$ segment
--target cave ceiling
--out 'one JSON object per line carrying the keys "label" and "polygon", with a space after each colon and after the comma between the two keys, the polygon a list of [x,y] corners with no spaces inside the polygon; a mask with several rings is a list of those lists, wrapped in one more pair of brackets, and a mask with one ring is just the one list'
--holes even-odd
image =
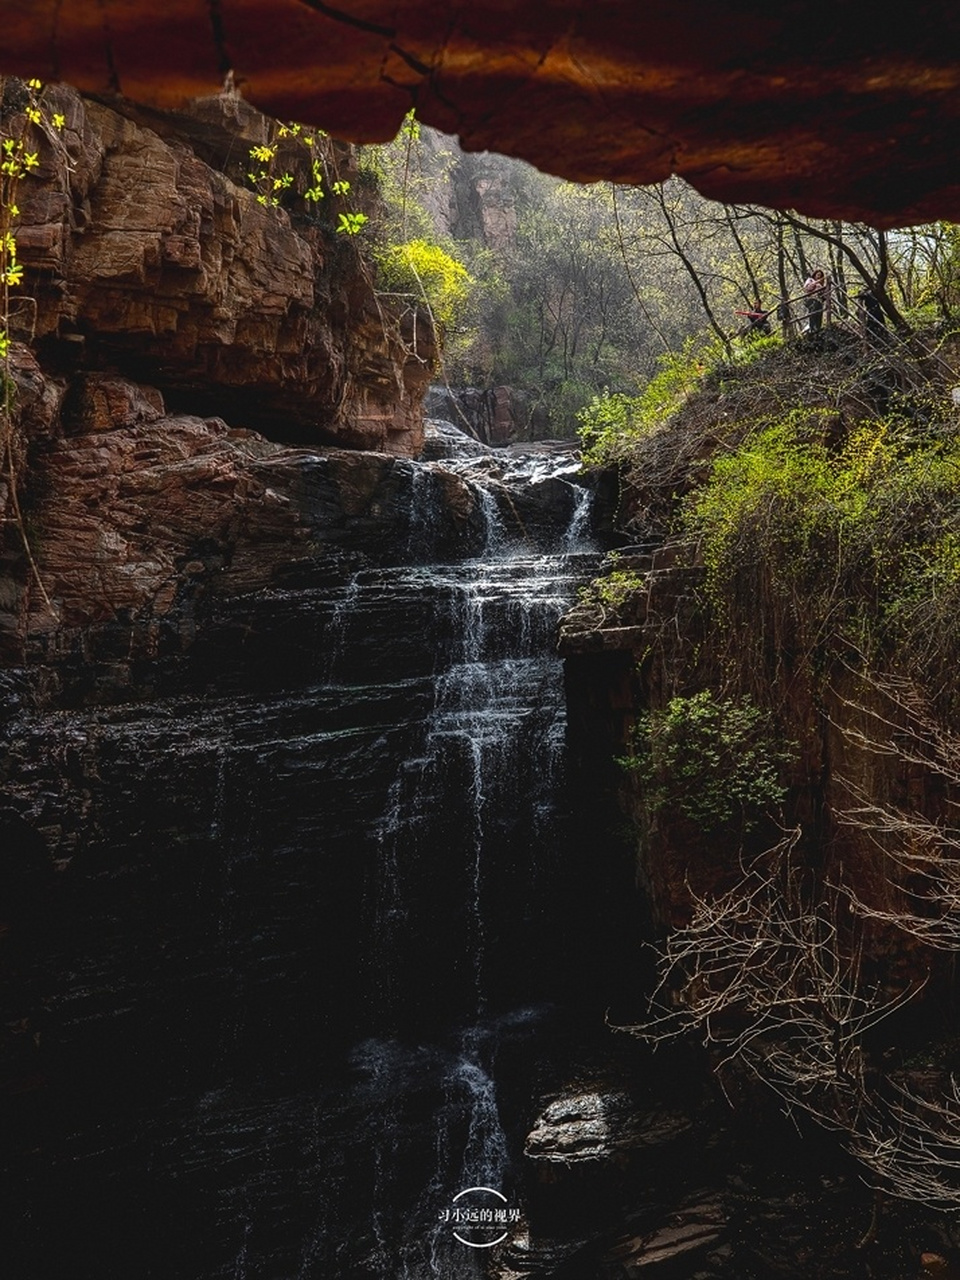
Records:
{"label": "cave ceiling", "polygon": [[411,105],[422,121],[459,137],[466,149],[500,151],[572,180],[646,183],[678,172],[711,198],[795,208],[812,215],[861,219],[885,227],[960,216],[960,175],[957,167],[960,70],[960,7],[952,0],[888,9],[858,0],[581,0],[474,0],[469,4],[405,0],[177,0],[0,0],[2,72],[65,80],[92,94],[121,94],[145,105],[166,107],[219,91],[228,72],[246,98],[279,118],[302,120],[356,142],[391,138]]}

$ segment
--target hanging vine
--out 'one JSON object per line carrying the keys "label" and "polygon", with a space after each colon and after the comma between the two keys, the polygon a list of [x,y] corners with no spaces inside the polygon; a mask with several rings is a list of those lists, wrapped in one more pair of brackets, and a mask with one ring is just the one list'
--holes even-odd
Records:
{"label": "hanging vine", "polygon": [[0,78],[0,103],[5,99],[8,85],[14,83],[25,96],[23,107],[5,118],[0,129],[0,283],[0,361],[2,365],[2,395],[0,399],[0,447],[3,475],[7,485],[9,517],[16,526],[33,577],[46,606],[51,607],[27,534],[18,492],[15,410],[16,389],[11,362],[11,323],[16,303],[24,298],[15,292],[23,285],[24,267],[18,256],[17,232],[20,222],[19,198],[23,181],[40,169],[40,152],[44,139],[58,142],[66,123],[63,113],[46,110],[42,100],[43,84],[37,79],[12,82],[10,78]]}

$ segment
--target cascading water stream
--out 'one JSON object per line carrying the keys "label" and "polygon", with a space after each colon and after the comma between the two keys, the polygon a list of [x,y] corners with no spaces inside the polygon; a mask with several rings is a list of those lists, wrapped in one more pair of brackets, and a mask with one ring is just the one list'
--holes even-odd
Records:
{"label": "cascading water stream", "polygon": [[[7,1170],[13,1199],[57,1206],[56,1225],[24,1216],[22,1275],[69,1275],[75,1256],[97,1258],[98,1280],[144,1273],[145,1249],[156,1274],[203,1280],[451,1280],[484,1275],[485,1251],[460,1242],[448,1214],[470,1186],[490,1187],[494,1212],[516,1215],[516,1062],[526,1062],[576,960],[558,913],[581,892],[570,869],[563,802],[565,706],[555,627],[599,559],[585,539],[589,496],[575,479],[573,458],[477,451],[462,460],[392,466],[393,543],[381,553],[348,545],[293,580],[226,605],[190,650],[202,674],[140,700],[20,716],[24,776],[39,778],[57,822],[75,833],[63,928],[51,923],[23,971],[45,998],[43,1049],[71,1091],[39,1157]],[[446,488],[463,502],[477,558],[464,559],[440,500]],[[49,769],[52,742],[71,769]]]}
{"label": "cascading water stream", "polygon": [[[609,1274],[615,1257],[662,1262],[664,1273],[715,1277],[841,1275],[820,1247],[824,1222],[835,1222],[834,1239],[859,1238],[869,1216],[856,1172],[832,1162],[828,1200],[817,1154],[798,1158],[795,1181],[763,1131],[725,1151],[729,1134],[695,1071],[655,1080],[650,1062],[611,1046],[603,1015],[626,1027],[649,975],[632,947],[646,925],[630,910],[633,860],[612,831],[610,743],[620,734],[634,655],[608,649],[571,657],[564,675],[577,719],[568,732],[554,627],[600,559],[583,540],[590,503],[570,456],[473,449],[439,464],[299,453],[297,499],[312,531],[271,572],[269,587],[215,592],[181,616],[183,634],[158,630],[156,657],[130,662],[127,629],[82,637],[94,658],[45,668],[52,688],[16,672],[5,683],[4,785],[14,807],[3,827],[4,910],[5,1140],[0,1155],[6,1271],[22,1280],[94,1276],[99,1280],[469,1280]],[[878,1277],[916,1274],[909,1250],[938,1238],[908,1219],[888,1219],[889,1256],[871,1253]],[[866,1256],[858,1249],[843,1271],[860,1275]]]}
{"label": "cascading water stream", "polygon": [[[503,968],[523,951],[514,936],[505,955],[498,915],[504,898],[533,899],[549,859],[562,761],[563,709],[560,665],[555,654],[555,629],[591,556],[584,534],[589,518],[589,492],[573,484],[567,520],[552,536],[560,551],[535,551],[524,537],[504,479],[476,488],[487,529],[485,555],[458,565],[428,565],[396,574],[442,595],[453,622],[449,650],[436,677],[434,704],[424,721],[419,747],[397,772],[378,832],[381,854],[373,926],[377,969],[384,979],[380,1009],[397,1030],[396,1040],[370,1042],[361,1056],[381,1089],[390,1094],[411,1063],[402,1050],[403,1019],[394,1003],[403,996],[394,978],[406,970],[404,951],[420,945],[426,923],[419,923],[415,867],[438,857],[459,862],[466,910],[461,912],[459,965],[470,980],[461,982],[449,1015],[462,1028],[431,1064],[443,1100],[434,1112],[436,1166],[419,1204],[424,1225],[453,1197],[470,1187],[510,1188],[508,1145],[498,1109],[496,1075],[498,1036],[510,985]],[[463,1246],[448,1226],[434,1225],[428,1242],[399,1238],[378,1215],[378,1262],[382,1276],[418,1280],[482,1274],[482,1251]],[[377,1154],[376,1198],[390,1200],[385,1164],[402,1152],[396,1108],[375,1139]],[[571,470],[568,460],[552,467],[538,457],[510,467],[509,481],[532,484]],[[453,806],[459,815],[452,836],[441,815]],[[462,467],[477,482],[475,458]],[[511,839],[511,828],[524,831],[521,841]]]}

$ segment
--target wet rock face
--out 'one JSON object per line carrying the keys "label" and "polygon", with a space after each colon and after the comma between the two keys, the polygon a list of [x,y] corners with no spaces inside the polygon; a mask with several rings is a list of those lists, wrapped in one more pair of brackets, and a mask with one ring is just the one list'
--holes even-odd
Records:
{"label": "wet rock face", "polygon": [[958,12],[947,0],[926,0],[912,7],[909,24],[877,23],[875,9],[863,2],[828,9],[793,0],[773,8],[733,7],[719,0],[695,0],[681,7],[663,0],[638,6],[630,0],[596,6],[565,0],[523,8],[488,0],[460,11],[433,0],[395,6],[380,0],[356,0],[347,9],[296,0],[225,0],[207,7],[196,0],[172,0],[159,12],[145,0],[103,0],[94,23],[87,0],[45,0],[40,6],[0,3],[4,34],[3,70],[50,79],[63,77],[86,90],[168,105],[216,91],[228,69],[251,101],[282,117],[310,121],[357,141],[389,139],[413,102],[422,121],[459,136],[465,148],[509,153],[574,180],[658,181],[677,171],[714,199],[749,201],[889,225],[960,216],[960,191],[955,174]]}
{"label": "wet rock face", "polygon": [[[76,671],[77,677],[109,701],[126,690],[135,663],[188,653],[198,630],[215,615],[264,591],[319,583],[353,563],[356,567],[475,552],[483,544],[483,523],[475,488],[452,472],[420,468],[387,455],[359,451],[290,449],[215,418],[167,414],[159,391],[112,376],[93,375],[74,381],[62,398],[63,435],[37,449],[31,471],[30,539],[50,607],[22,568],[1,580],[0,631],[8,657]],[[59,389],[37,379],[36,405],[43,405]],[[423,503],[432,509],[431,521],[422,524]]]}
{"label": "wet rock face", "polygon": [[568,551],[592,524],[594,486],[592,480],[581,481],[579,455],[573,444],[567,441],[547,441],[520,443],[504,448],[491,447],[464,433],[450,421],[431,419],[427,421],[423,460],[441,460],[446,468],[472,485],[479,485],[488,498],[489,514],[497,526],[496,540],[521,536],[528,546],[548,550],[558,527],[567,529],[563,544]]}
{"label": "wet rock face", "polygon": [[526,1141],[525,1153],[531,1160],[567,1165],[583,1162],[611,1160],[619,1154],[658,1146],[683,1134],[691,1126],[688,1118],[674,1113],[640,1114],[634,1099],[622,1092],[596,1090],[586,1091],[552,1101],[538,1117]]}
{"label": "wet rock face", "polygon": [[[261,205],[243,178],[250,146],[267,140],[271,122],[237,98],[214,98],[186,115],[131,118],[59,86],[49,92],[48,109],[65,115],[61,150],[45,143],[40,176],[22,184],[19,252],[29,272],[24,291],[37,303],[19,314],[19,336],[37,342],[42,363],[63,369],[118,370],[158,386],[192,412],[213,413],[288,441],[329,443],[412,456],[423,442],[419,407],[434,352],[426,325],[419,325],[420,360],[409,356],[400,328],[378,302],[356,245],[334,232],[337,200],[330,196],[309,216],[295,199],[290,212]],[[356,183],[350,150],[322,141],[326,169]],[[307,152],[303,146],[277,160],[299,180]]]}
{"label": "wet rock face", "polygon": [[[502,1148],[489,1063],[511,1036],[517,1058],[548,999],[579,988],[584,878],[572,853],[562,793],[564,718],[555,625],[596,556],[539,553],[517,535],[502,546],[492,500],[483,506],[473,483],[445,466],[359,452],[291,450],[210,419],[168,414],[150,387],[88,378],[69,402],[70,434],[49,444],[34,463],[43,484],[36,553],[60,622],[34,611],[27,664],[0,672],[0,1000],[0,1116],[11,1136],[0,1158],[0,1177],[15,1226],[6,1252],[17,1275],[66,1275],[76,1255],[107,1277],[158,1271],[186,1277],[430,1275],[404,1258],[431,1254],[438,1206],[466,1185],[500,1185],[471,1162]],[[543,514],[557,543],[571,529],[569,508]],[[488,539],[496,554],[474,557]]]}

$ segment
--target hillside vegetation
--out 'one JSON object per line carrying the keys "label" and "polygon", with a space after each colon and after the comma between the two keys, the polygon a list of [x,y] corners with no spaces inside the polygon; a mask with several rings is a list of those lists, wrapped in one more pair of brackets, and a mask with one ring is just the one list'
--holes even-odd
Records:
{"label": "hillside vegetation", "polygon": [[944,223],[893,233],[753,206],[716,204],[677,179],[647,188],[568,184],[501,155],[464,153],[456,141],[409,120],[397,139],[387,146],[362,148],[362,169],[386,199],[386,217],[367,230],[381,242],[382,286],[418,302],[425,291],[444,330],[444,374],[451,384],[483,389],[506,385],[524,393],[554,435],[575,435],[578,412],[596,396],[635,396],[682,352],[714,347],[732,361],[749,312],[759,304],[770,330],[789,340],[807,321],[804,281],[820,267],[831,282],[827,320],[860,326],[864,291],[870,289],[879,324],[901,331],[945,320],[959,303],[956,228]]}
{"label": "hillside vegetation", "polygon": [[[727,677],[748,684],[763,670],[774,676],[785,649],[807,665],[821,661],[832,645],[854,646],[866,662],[908,669],[947,718],[956,715],[956,667],[960,626],[960,409],[953,399],[958,335],[931,331],[904,343],[890,335],[879,349],[840,329],[781,345],[776,339],[761,341],[733,362],[672,361],[639,398],[604,398],[583,414],[587,459],[597,465],[616,461],[622,478],[621,528],[635,537],[669,536],[706,569],[704,604],[710,610],[714,639],[725,636],[731,656]],[[763,644],[758,647],[757,624],[760,611],[764,620]]]}
{"label": "hillside vegetation", "polygon": [[839,1131],[878,1185],[900,1197],[950,1209],[960,1204],[955,961],[960,948],[960,412],[956,399],[959,335],[943,326],[875,341],[837,327],[782,343],[765,339],[738,358],[673,360],[637,399],[602,398],[583,416],[588,455],[595,466],[616,466],[620,480],[619,529],[632,544],[668,543],[652,568],[630,547],[611,561],[615,593],[596,583],[589,598],[608,602],[603,623],[613,637],[641,628],[636,652],[638,705],[624,760],[624,802],[634,818],[641,870],[658,916],[661,985],[638,1034],[653,1042],[690,1034],[706,1043],[726,1080],[745,1070],[775,1090],[787,1106]]}

